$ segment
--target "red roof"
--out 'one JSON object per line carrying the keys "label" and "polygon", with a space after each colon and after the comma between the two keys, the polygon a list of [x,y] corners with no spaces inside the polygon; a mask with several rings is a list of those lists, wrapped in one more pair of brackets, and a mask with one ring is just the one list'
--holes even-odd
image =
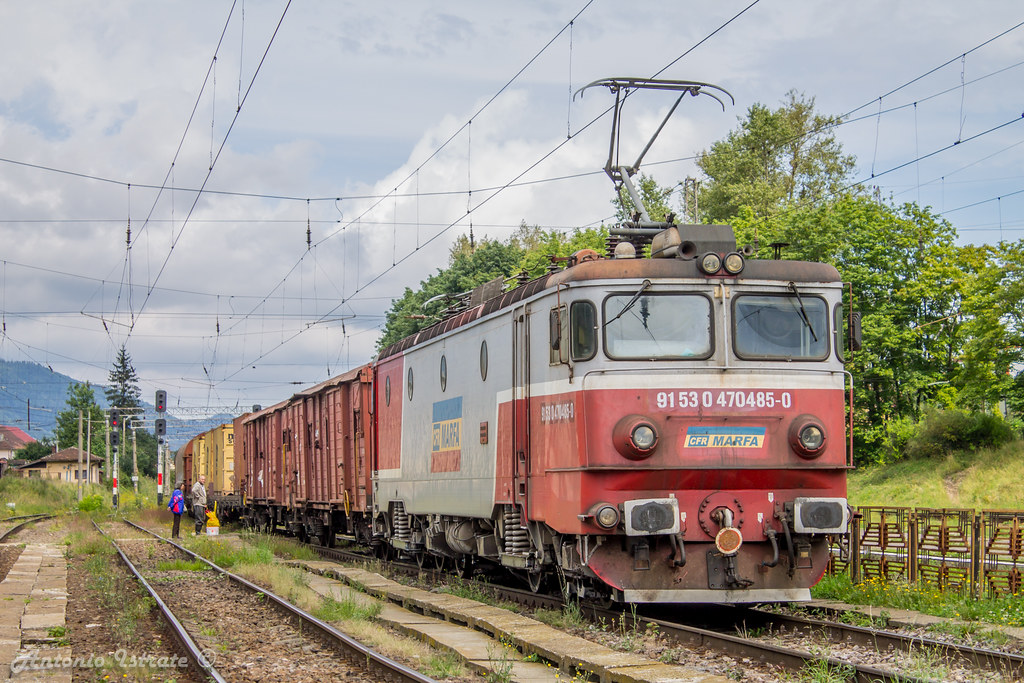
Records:
{"label": "red roof", "polygon": [[7,450],[17,450],[23,448],[27,445],[36,441],[36,440],[19,428],[11,426],[4,426],[0,425],[0,448]]}
{"label": "red roof", "polygon": [[[40,459],[21,466],[19,469],[27,469],[45,466],[45,463],[56,462],[60,462],[77,463],[79,458],[79,449],[72,447],[46,456]],[[82,450],[83,461],[88,456],[92,463],[102,463],[103,459],[98,456],[89,454]]]}

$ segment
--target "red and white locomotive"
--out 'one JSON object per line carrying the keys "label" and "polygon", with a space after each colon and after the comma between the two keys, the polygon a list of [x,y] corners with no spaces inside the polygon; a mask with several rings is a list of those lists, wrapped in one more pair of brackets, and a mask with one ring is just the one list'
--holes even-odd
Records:
{"label": "red and white locomotive", "polygon": [[[729,227],[659,224],[643,218],[619,231],[621,241],[605,258],[592,251],[578,252],[563,269],[506,291],[493,283],[474,290],[462,311],[383,350],[373,362],[236,421],[236,462],[241,455],[247,518],[256,526],[286,528],[331,545],[339,533],[431,563],[451,562],[467,573],[479,564],[504,565],[537,588],[556,575],[574,594],[633,602],[749,602],[805,600],[829,561],[828,535],[846,533],[846,473],[851,461],[846,421],[847,374],[844,369],[843,283],[834,267],[821,263],[744,259]],[[610,167],[605,169],[637,197],[629,178],[636,169]],[[636,257],[648,242],[654,258]],[[686,84],[681,97],[704,84]]]}

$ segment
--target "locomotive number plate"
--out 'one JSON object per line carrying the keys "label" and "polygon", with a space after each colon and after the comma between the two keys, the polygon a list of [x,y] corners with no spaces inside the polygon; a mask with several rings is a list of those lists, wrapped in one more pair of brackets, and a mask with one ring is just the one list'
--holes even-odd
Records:
{"label": "locomotive number plate", "polygon": [[792,406],[792,393],[787,391],[741,390],[682,390],[680,391],[660,391],[656,393],[656,405],[663,409],[692,409],[717,407],[726,408],[772,408],[781,407],[787,409]]}

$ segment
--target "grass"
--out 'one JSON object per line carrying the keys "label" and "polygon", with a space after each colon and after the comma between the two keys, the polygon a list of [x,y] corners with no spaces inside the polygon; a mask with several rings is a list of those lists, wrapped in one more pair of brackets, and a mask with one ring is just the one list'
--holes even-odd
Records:
{"label": "grass", "polygon": [[461,597],[504,609],[515,611],[519,609],[517,605],[507,601],[503,601],[493,596],[487,589],[482,587],[478,584],[467,582],[456,576],[452,580],[449,584],[439,587],[437,591]]}
{"label": "grass", "polygon": [[223,568],[229,568],[242,564],[256,565],[265,564],[273,564],[275,560],[273,553],[266,545],[254,545],[248,544],[236,545],[226,540],[207,536],[189,536],[185,534],[181,540],[183,546]]}
{"label": "grass", "polygon": [[85,562],[85,567],[89,575],[88,584],[89,590],[98,595],[102,604],[115,615],[110,625],[116,640],[123,645],[133,644],[136,639],[136,628],[138,621],[149,613],[155,606],[155,600],[149,596],[133,578],[125,575],[123,571],[114,571],[112,565],[115,561],[112,552],[99,551],[89,555]]}
{"label": "grass", "polygon": [[156,564],[159,571],[205,571],[210,570],[209,566],[200,561],[196,560],[175,559],[171,561],[161,561]]}
{"label": "grass", "polygon": [[[73,509],[77,502],[77,488],[75,484],[50,480],[6,476],[0,479],[0,498],[5,504],[0,510],[0,517],[15,516],[43,513],[57,513]],[[99,492],[99,485],[89,485],[87,493]]]}
{"label": "grass", "polygon": [[942,458],[929,458],[899,461],[890,465],[865,467],[851,472],[848,479],[849,501],[856,506],[879,505],[910,507],[985,509],[1021,509],[1024,498],[1024,442],[1018,441],[993,450],[985,450],[972,453],[958,453]]}
{"label": "grass", "polygon": [[987,629],[979,623],[944,622],[928,626],[927,629],[930,633],[948,636],[957,641],[969,644],[979,644],[984,647],[995,648],[1001,648],[1008,644],[1011,640],[1010,636],[998,630]]}
{"label": "grass", "polygon": [[844,665],[834,665],[824,660],[814,660],[806,664],[794,677],[786,676],[785,680],[795,681],[801,683],[845,683],[853,678],[855,670],[852,666]]}
{"label": "grass", "polygon": [[465,676],[465,669],[461,657],[453,652],[444,652],[430,657],[425,664],[424,671],[429,677],[436,679],[459,678]]}
{"label": "grass", "polygon": [[314,609],[312,614],[321,620],[330,622],[356,620],[368,620],[376,618],[382,612],[383,606],[379,601],[363,602],[350,598],[344,598],[337,600],[326,596],[319,606]]}
{"label": "grass", "polygon": [[853,604],[860,604],[912,610],[943,617],[965,621],[978,621],[1007,626],[1024,626],[1024,601],[1018,596],[976,599],[955,593],[942,592],[928,585],[913,586],[902,582],[890,582],[872,577],[857,585],[852,583],[847,573],[831,576],[826,576],[811,590],[815,599],[831,599]]}

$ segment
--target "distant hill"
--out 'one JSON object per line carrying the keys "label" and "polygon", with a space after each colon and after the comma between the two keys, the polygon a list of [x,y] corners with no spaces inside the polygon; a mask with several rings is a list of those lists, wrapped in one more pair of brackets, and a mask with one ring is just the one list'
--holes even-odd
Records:
{"label": "distant hill", "polygon": [[[23,361],[0,360],[0,424],[19,427],[37,440],[52,435],[56,425],[56,415],[65,409],[69,385],[85,383],[39,364]],[[181,420],[168,413],[167,417],[168,443],[172,449],[184,444],[192,436],[232,420],[232,415],[219,415],[197,420]],[[96,403],[105,410],[109,404],[104,393],[105,385],[92,386]],[[148,419],[155,418],[154,405],[142,401]]]}
{"label": "distant hill", "polygon": [[[68,376],[52,370],[46,366],[30,362],[0,360],[0,424],[16,426],[30,434],[33,438],[40,439],[53,433],[57,413],[65,409],[69,386],[83,383]],[[105,409],[108,405],[103,392],[104,387],[93,385],[96,402]]]}

